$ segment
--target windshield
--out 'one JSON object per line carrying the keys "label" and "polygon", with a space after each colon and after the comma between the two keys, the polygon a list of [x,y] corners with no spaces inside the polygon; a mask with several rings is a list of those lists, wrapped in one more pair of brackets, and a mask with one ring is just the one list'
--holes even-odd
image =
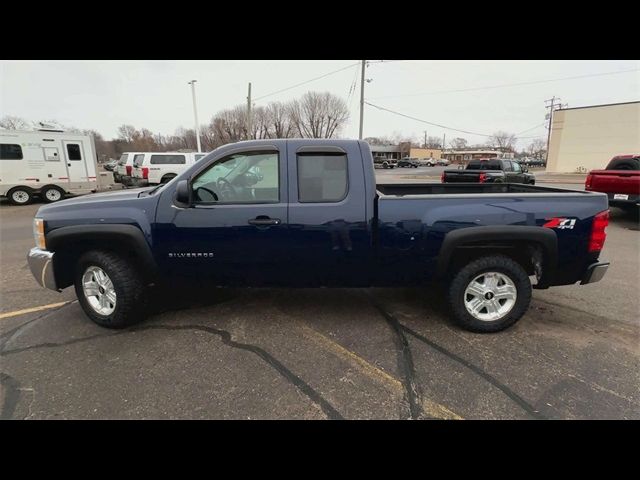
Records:
{"label": "windshield", "polygon": [[118,159],[118,164],[121,165],[125,165],[128,157],[128,154],[122,154],[119,160]]}

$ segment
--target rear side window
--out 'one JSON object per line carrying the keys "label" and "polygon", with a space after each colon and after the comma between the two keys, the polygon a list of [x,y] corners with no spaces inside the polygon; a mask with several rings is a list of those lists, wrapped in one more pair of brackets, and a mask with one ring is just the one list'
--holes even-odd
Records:
{"label": "rear side window", "polygon": [[606,168],[606,170],[640,170],[640,157],[634,157],[632,158],[613,158],[609,163]]}
{"label": "rear side window", "polygon": [[340,202],[346,197],[348,189],[348,182],[347,157],[344,153],[300,153],[297,157],[298,191],[298,198],[300,203],[315,203]]}
{"label": "rear side window", "polygon": [[0,160],[19,160],[23,159],[23,154],[21,146],[17,144],[0,144]]}
{"label": "rear side window", "polygon": [[150,161],[151,164],[185,164],[186,160],[184,155],[152,155]]}
{"label": "rear side window", "polygon": [[78,144],[67,144],[67,148],[68,158],[70,160],[77,161],[82,160],[80,145]]}
{"label": "rear side window", "polygon": [[135,167],[139,167],[143,162],[144,158],[144,154],[134,155],[133,163]]}

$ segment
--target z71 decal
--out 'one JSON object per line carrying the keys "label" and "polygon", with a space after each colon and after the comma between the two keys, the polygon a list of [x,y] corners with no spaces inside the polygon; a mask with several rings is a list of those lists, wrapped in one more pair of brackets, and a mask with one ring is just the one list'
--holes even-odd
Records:
{"label": "z71 decal", "polygon": [[556,218],[546,219],[548,221],[542,226],[548,228],[569,229],[573,229],[576,222],[576,218],[572,218],[554,217]]}

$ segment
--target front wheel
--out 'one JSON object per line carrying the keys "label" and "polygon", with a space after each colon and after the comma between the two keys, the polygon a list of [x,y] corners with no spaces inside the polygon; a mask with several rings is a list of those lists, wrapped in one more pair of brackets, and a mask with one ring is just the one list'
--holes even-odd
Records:
{"label": "front wheel", "polygon": [[455,274],[449,286],[448,295],[448,302],[455,321],[464,329],[475,332],[495,332],[503,330],[512,325],[522,317],[527,310],[531,301],[532,289],[531,283],[526,272],[521,265],[510,258],[502,255],[493,255],[479,258],[466,265]]}
{"label": "front wheel", "polygon": [[86,253],[79,259],[76,270],[75,279],[75,287],[77,298],[86,315],[98,325],[108,328],[123,328],[143,320],[147,314],[145,286],[139,273],[131,263],[121,256],[113,252],[93,250]]}
{"label": "front wheel", "polygon": [[48,186],[43,188],[40,192],[40,197],[47,203],[52,203],[64,199],[65,192],[60,187],[54,186]]}

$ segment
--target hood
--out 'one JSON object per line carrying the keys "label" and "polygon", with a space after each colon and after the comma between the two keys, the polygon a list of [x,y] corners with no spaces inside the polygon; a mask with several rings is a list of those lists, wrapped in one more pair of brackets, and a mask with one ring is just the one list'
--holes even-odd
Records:
{"label": "hood", "polygon": [[50,204],[42,206],[38,211],[38,215],[80,208],[119,206],[121,204],[126,204],[139,198],[140,193],[151,189],[151,187],[106,192],[84,195],[66,199]]}

